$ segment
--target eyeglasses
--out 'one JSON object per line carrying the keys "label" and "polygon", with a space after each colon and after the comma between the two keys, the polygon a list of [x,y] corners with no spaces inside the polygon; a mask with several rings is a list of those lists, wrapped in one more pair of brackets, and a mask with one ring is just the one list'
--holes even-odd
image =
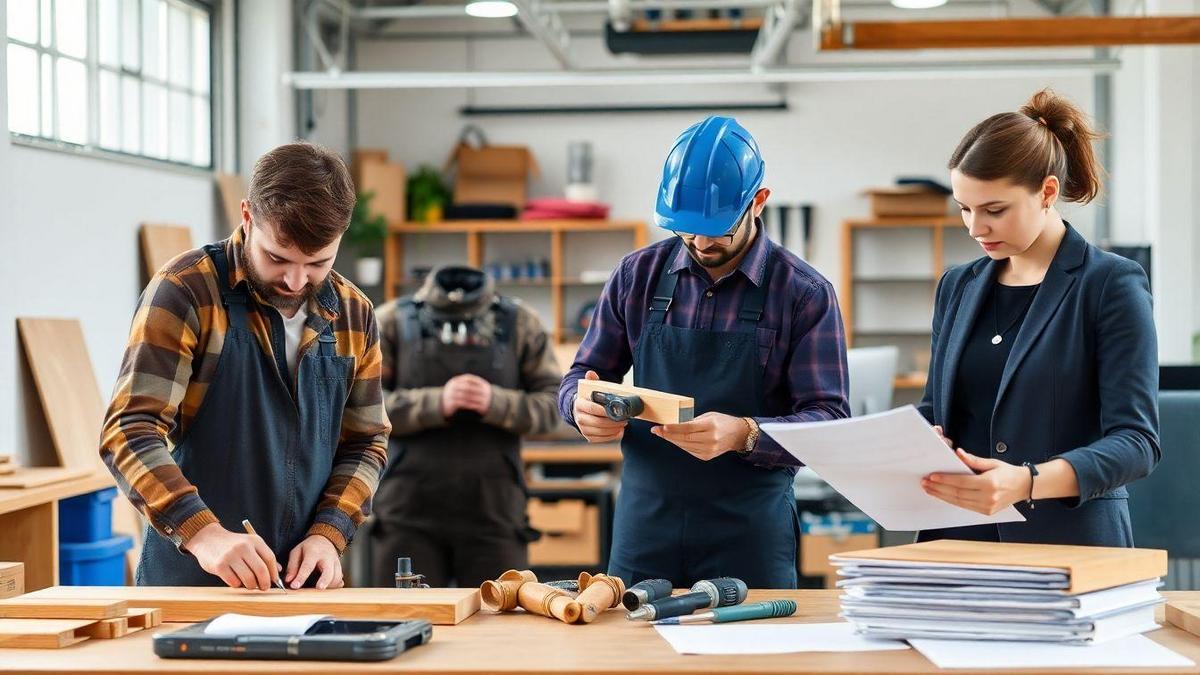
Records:
{"label": "eyeglasses", "polygon": [[[742,226],[749,218],[752,210],[748,208],[741,218],[740,217],[732,229],[725,234],[707,238],[714,240],[725,246],[731,246],[736,235]],[[687,233],[683,233],[671,230],[677,236],[678,236],[686,242],[691,243],[698,235]]]}

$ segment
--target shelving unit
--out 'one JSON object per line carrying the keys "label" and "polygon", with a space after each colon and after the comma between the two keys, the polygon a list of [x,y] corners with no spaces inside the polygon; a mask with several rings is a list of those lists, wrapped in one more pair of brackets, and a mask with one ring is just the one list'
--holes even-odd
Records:
{"label": "shelving unit", "polygon": [[[960,217],[947,215],[943,217],[900,217],[849,219],[842,223],[842,294],[839,299],[842,310],[848,346],[863,346],[863,341],[879,344],[891,341],[900,344],[902,356],[894,386],[899,390],[918,390],[924,388],[926,377],[920,363],[922,359],[915,357],[908,363],[905,357],[915,355],[917,339],[924,338],[924,347],[928,349],[929,321],[922,320],[922,327],[881,325],[865,317],[858,298],[861,289],[870,288],[876,293],[891,292],[893,296],[926,285],[931,310],[937,283],[945,269],[970,259],[946,249],[960,244],[963,252],[975,245],[965,233]],[[907,269],[862,270],[855,249],[860,238],[886,232],[889,237],[902,231],[929,236],[929,262],[927,272],[920,270],[908,260],[897,266]]]}
{"label": "shelving unit", "polygon": [[647,244],[647,229],[644,221],[554,220],[528,221],[505,220],[497,221],[481,220],[477,221],[448,221],[432,224],[404,223],[390,225],[385,245],[384,295],[388,301],[398,296],[406,289],[411,290],[415,281],[408,276],[405,257],[407,238],[414,235],[457,235],[465,238],[465,263],[482,269],[486,262],[485,235],[538,234],[549,236],[550,275],[545,279],[496,280],[497,287],[517,297],[513,291],[522,288],[549,288],[551,295],[551,327],[555,343],[562,343],[574,338],[566,328],[565,289],[595,287],[597,295],[604,281],[585,280],[577,276],[569,276],[564,264],[565,252],[573,233],[623,233],[630,237],[630,251]]}

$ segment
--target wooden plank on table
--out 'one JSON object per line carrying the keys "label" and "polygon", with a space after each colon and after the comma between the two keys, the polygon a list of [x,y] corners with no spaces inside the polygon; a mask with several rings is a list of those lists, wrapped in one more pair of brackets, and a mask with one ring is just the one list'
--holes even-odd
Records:
{"label": "wooden plank on table", "polygon": [[0,619],[0,647],[15,649],[56,649],[79,643],[88,639],[87,635],[81,632],[96,621],[84,619]]}
{"label": "wooden plank on table", "polygon": [[1171,599],[1165,607],[1165,618],[1167,622],[1200,638],[1200,599],[1181,600]]}
{"label": "wooden plank on table", "polygon": [[154,607],[162,610],[162,620],[166,622],[191,622],[207,620],[224,613],[240,613],[264,616],[282,616],[298,614],[323,614],[380,619],[425,619],[439,625],[456,625],[479,611],[480,605],[479,589],[416,589],[348,588],[320,591],[313,589],[290,590],[286,592],[210,587],[76,587],[56,586],[22,597],[62,602],[70,599],[121,600],[138,607]]}
{"label": "wooden plank on table", "polygon": [[91,474],[92,470],[84,468],[44,467],[23,467],[8,475],[0,475],[0,488],[20,489],[37,487],[77,479]]}
{"label": "wooden plank on table", "polygon": [[66,598],[62,599],[40,598],[27,595],[0,600],[0,618],[19,619],[86,619],[97,620],[124,617],[128,611],[128,603],[122,600],[94,598]]}
{"label": "wooden plank on table", "polygon": [[161,609],[157,608],[149,608],[131,607],[128,611],[126,617],[131,627],[144,628],[149,628],[161,625],[163,621],[163,613]]}
{"label": "wooden plank on table", "polygon": [[140,244],[144,277],[144,282],[148,280],[173,258],[193,248],[191,229],[186,226],[165,224],[142,223],[140,231]]}
{"label": "wooden plank on table", "polygon": [[642,414],[636,417],[640,419],[661,424],[674,424],[691,420],[694,414],[694,399],[687,397],[649,389],[601,380],[579,379],[578,384],[578,396],[582,399],[591,400],[593,392],[601,392],[640,397],[645,408]]}
{"label": "wooden plank on table", "polygon": [[23,317],[17,319],[19,333],[60,465],[69,468],[83,468],[91,471],[103,467],[98,451],[100,435],[106,408],[97,382],[79,321],[75,319],[64,319]]}
{"label": "wooden plank on table", "polygon": [[1129,548],[946,540],[940,540],[884,548],[840,553],[838,559],[942,563],[958,565],[977,565],[1045,568],[1066,572],[1069,580],[1068,593],[1077,594],[1165,576],[1167,572],[1167,551],[1156,549],[1137,549]]}
{"label": "wooden plank on table", "polygon": [[141,629],[140,627],[131,629],[127,616],[100,620],[80,629],[78,633],[93,639],[117,639]]}

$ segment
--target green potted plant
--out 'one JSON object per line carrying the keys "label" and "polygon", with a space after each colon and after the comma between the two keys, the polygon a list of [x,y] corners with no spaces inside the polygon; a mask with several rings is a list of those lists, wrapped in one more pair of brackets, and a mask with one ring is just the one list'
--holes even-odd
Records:
{"label": "green potted plant", "polygon": [[451,200],[450,190],[446,187],[438,170],[428,165],[422,165],[415,174],[409,177],[406,188],[408,216],[410,220],[414,222],[431,223],[440,221],[445,207]]}
{"label": "green potted plant", "polygon": [[382,253],[387,230],[387,222],[381,214],[371,212],[369,204],[374,195],[370,191],[357,194],[357,200],[351,216],[350,224],[345,234],[345,241],[356,252],[356,281],[363,286],[375,286],[381,283],[383,270]]}

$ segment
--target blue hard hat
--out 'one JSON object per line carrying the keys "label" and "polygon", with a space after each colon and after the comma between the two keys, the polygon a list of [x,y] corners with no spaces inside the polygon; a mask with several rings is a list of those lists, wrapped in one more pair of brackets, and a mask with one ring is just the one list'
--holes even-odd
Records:
{"label": "blue hard hat", "polygon": [[761,185],[764,174],[764,166],[758,146],[750,133],[732,118],[712,116],[688,128],[677,138],[666,160],[656,203],[654,222],[661,228],[697,235],[713,237],[726,234],[747,209]]}

